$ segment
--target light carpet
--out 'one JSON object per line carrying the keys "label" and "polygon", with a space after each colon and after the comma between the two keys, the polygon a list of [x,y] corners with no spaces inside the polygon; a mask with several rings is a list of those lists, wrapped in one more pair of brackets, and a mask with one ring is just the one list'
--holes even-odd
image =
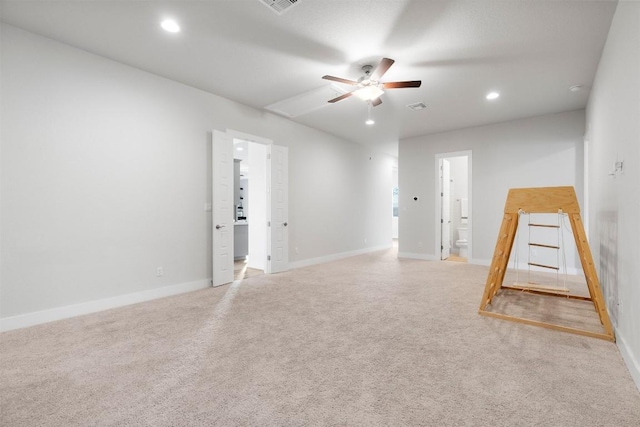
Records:
{"label": "light carpet", "polygon": [[640,396],[614,343],[480,316],[477,312],[488,268],[464,263],[398,260],[394,249],[273,275],[260,275],[223,287],[213,288],[20,330],[0,334],[0,426],[352,426],[640,426]]}

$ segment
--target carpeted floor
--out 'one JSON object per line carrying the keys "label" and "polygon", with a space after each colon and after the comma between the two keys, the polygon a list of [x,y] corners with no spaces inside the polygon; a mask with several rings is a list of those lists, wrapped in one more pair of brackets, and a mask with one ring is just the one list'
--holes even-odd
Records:
{"label": "carpeted floor", "polygon": [[275,275],[260,275],[223,287],[209,289],[30,328],[0,334],[0,426],[315,426],[319,425],[402,426],[640,426],[640,396],[614,343],[478,316],[477,312],[488,268],[464,263],[398,260],[394,249]]}

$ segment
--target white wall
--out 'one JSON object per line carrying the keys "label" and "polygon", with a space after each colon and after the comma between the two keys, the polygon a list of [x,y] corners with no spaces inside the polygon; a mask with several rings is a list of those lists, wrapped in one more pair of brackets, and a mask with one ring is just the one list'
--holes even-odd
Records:
{"label": "white wall", "polygon": [[[391,232],[388,217],[392,159],[366,150],[362,146],[222,98],[2,24],[2,81],[1,258],[0,318],[5,318],[185,283],[207,283],[211,275],[211,212],[205,212],[204,205],[211,202],[211,130],[228,128],[269,139],[290,149],[290,260],[296,261],[389,244]],[[164,268],[164,277],[155,277],[158,265]]]}
{"label": "white wall", "polygon": [[[587,125],[589,201],[589,240],[605,295],[608,308],[617,332],[617,341],[638,387],[640,388],[640,230],[640,193],[638,189],[640,176],[640,3],[621,1],[618,5],[598,69],[587,108]],[[616,159],[624,161],[624,173],[609,177]]]}
{"label": "white wall", "polygon": [[[508,188],[574,185],[581,203],[583,190],[583,140],[585,119],[584,110],[579,110],[436,134],[401,140],[399,145],[400,219],[399,252],[403,255],[428,259],[439,259],[434,253],[435,239],[435,154],[472,150],[473,162],[472,178],[473,190],[471,203],[472,246],[473,262],[488,264],[492,258]],[[575,268],[575,249],[571,247],[571,267]]]}

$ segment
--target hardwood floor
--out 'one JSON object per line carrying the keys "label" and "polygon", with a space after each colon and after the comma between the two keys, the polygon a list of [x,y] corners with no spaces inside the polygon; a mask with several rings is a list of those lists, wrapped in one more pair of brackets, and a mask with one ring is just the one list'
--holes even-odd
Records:
{"label": "hardwood floor", "polygon": [[235,260],[234,263],[234,280],[239,280],[264,274],[265,271],[252,268],[249,268],[247,264],[247,260]]}
{"label": "hardwood floor", "polygon": [[467,258],[463,258],[458,256],[454,254],[450,254],[450,255],[446,260],[446,261],[461,262],[465,263],[467,262]]}

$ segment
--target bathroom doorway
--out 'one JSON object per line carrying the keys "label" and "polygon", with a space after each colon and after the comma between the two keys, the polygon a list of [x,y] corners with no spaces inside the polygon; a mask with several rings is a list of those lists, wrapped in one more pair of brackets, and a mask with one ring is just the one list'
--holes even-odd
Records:
{"label": "bathroom doorway", "polygon": [[468,262],[472,257],[472,234],[471,193],[472,185],[471,150],[462,152],[442,153],[436,155],[436,221],[435,227],[436,245],[435,252],[441,260]]}
{"label": "bathroom doorway", "polygon": [[398,170],[397,166],[392,166],[392,198],[391,203],[392,207],[391,211],[392,231],[392,244],[397,247],[397,244],[399,232],[398,209],[398,199],[399,195],[398,180]]}
{"label": "bathroom doorway", "polygon": [[267,246],[267,174],[266,165],[267,149],[265,145],[239,138],[233,138],[234,148],[234,280],[239,280],[258,275],[264,274]]}

